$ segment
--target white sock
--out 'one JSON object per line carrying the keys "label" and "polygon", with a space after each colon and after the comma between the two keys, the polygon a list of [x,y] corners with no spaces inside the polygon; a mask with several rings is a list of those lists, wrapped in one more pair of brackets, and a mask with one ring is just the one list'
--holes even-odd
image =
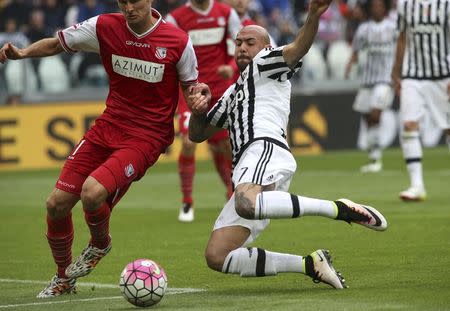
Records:
{"label": "white sock", "polygon": [[423,154],[418,131],[403,131],[401,138],[401,145],[408,172],[410,177],[411,186],[416,187],[423,188],[424,186],[423,178],[422,159]]}
{"label": "white sock", "polygon": [[303,263],[302,261],[303,257],[295,255],[272,252],[257,248],[238,248],[229,253],[226,258],[223,265],[222,270],[223,273],[239,274],[241,277],[270,276],[283,272],[291,272],[304,273]]}
{"label": "white sock", "polygon": [[258,194],[256,198],[255,209],[255,219],[295,218],[301,216],[323,216],[334,219],[337,217],[338,211],[336,204],[332,201],[317,199],[294,195],[287,192],[277,191],[265,191]]}
{"label": "white sock", "polygon": [[375,126],[368,127],[367,136],[369,155],[369,159],[375,161],[377,161],[381,159],[382,155],[382,150],[380,146],[379,138],[379,134],[380,130],[379,125],[375,125]]}

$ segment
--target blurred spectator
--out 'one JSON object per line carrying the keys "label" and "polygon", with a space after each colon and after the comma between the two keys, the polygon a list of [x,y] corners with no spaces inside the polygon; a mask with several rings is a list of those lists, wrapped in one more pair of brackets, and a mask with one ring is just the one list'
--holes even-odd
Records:
{"label": "blurred spectator", "polygon": [[45,10],[45,20],[46,28],[48,32],[53,33],[59,29],[64,28],[64,21],[65,13],[64,9],[60,3],[56,0],[44,0],[43,10]]}
{"label": "blurred spectator", "polygon": [[334,41],[340,40],[344,38],[345,20],[341,14],[338,1],[333,1],[327,11],[320,17],[320,21],[319,28],[316,41],[319,45],[323,52],[326,56],[329,45]]}
{"label": "blurred spectator", "polygon": [[[10,17],[5,20],[5,31],[0,34],[0,46],[2,46],[6,43],[10,42],[19,48],[23,48],[29,45],[29,40],[22,32],[18,31],[17,27],[17,23],[15,19]],[[5,77],[7,87],[7,91],[8,95],[6,100],[6,104],[14,105],[21,102],[23,88],[18,85],[14,88],[14,82],[10,82],[16,79],[11,79],[6,72]],[[5,70],[5,66],[1,66],[0,70]],[[22,73],[17,72],[18,75]]]}
{"label": "blurred spectator", "polygon": [[29,18],[29,14],[31,10],[31,6],[27,4],[25,0],[12,0],[8,1],[5,1],[6,5],[3,8],[2,12],[0,16],[1,29],[0,31],[5,31],[7,19],[11,18],[15,20],[16,28],[20,31],[25,31],[28,23]]}
{"label": "blurred spectator", "polygon": [[66,7],[65,22],[65,26],[66,28],[71,26],[77,24],[78,20],[78,14],[79,8],[78,4],[76,0],[67,0],[66,3]]}
{"label": "blurred spectator", "polygon": [[29,26],[30,26],[28,31],[26,34],[30,42],[35,42],[51,35],[51,32],[46,28],[45,19],[45,14],[43,10],[39,9],[34,9],[31,13],[30,17]]}
{"label": "blurred spectator", "polygon": [[80,22],[101,14],[105,12],[105,8],[103,4],[99,1],[95,0],[85,0],[79,4],[78,7],[78,12],[77,21]]}

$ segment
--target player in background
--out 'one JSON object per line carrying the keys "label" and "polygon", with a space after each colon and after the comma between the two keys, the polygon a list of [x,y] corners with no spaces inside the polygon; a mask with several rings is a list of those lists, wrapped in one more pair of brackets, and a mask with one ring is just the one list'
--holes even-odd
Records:
{"label": "player in background", "polygon": [[[233,81],[234,70],[230,63],[232,63],[228,55],[226,40],[228,36],[234,38],[241,27],[238,15],[232,8],[225,4],[212,0],[192,0],[168,14],[167,20],[186,32],[191,38],[198,61],[199,80],[209,85],[213,96],[211,104],[214,104]],[[180,132],[182,136],[182,147],[178,161],[182,195],[182,205],[180,209],[178,219],[183,222],[190,222],[194,220],[193,200],[192,196],[195,171],[195,154],[196,144],[189,140],[188,134],[188,124],[191,113],[184,100],[180,98],[178,110]],[[208,141],[216,169],[227,189],[227,198],[231,196],[232,192],[231,175],[231,153],[227,131],[222,131],[211,137]]]}
{"label": "player in background", "polygon": [[[37,298],[48,298],[74,292],[77,278],[88,274],[111,249],[111,238],[109,232],[109,222],[112,209],[127,191],[132,182],[139,180],[173,141],[174,137],[173,119],[177,104],[179,83],[187,97],[198,77],[196,57],[190,39],[183,31],[164,21],[159,13],[151,8],[152,0],[119,0],[118,5],[121,13],[99,15],[57,33],[57,38],[45,38],[21,50],[9,43],[0,48],[0,62],[4,63],[8,59],[51,56],[65,51],[69,53],[80,51],[99,53],[110,81],[110,87],[105,109],[68,157],[52,192],[47,200],[47,237],[58,271],[49,284],[38,294]],[[91,236],[89,243],[80,256],[72,263],[71,251],[74,235],[71,210],[80,199]]]}
{"label": "player in background", "polygon": [[[248,13],[250,2],[250,0],[225,0],[224,2],[230,5],[237,13],[240,19],[242,26],[257,25],[255,21],[251,19]],[[239,77],[240,73],[236,63],[234,60],[234,47],[235,45],[234,38],[227,38],[228,54],[229,54],[230,64],[234,71],[234,75],[232,79],[233,82],[236,82]],[[272,48],[277,46],[277,45],[273,38],[269,35]]]}
{"label": "player in background", "polygon": [[[234,166],[232,178],[235,186],[234,194],[224,207],[215,224],[205,252],[206,262],[211,269],[225,273],[238,274],[244,277],[267,276],[283,272],[294,272],[303,273],[318,281],[324,282],[336,288],[346,288],[344,278],[332,267],[330,253],[325,250],[318,250],[307,256],[278,253],[254,247],[247,247],[269,223],[270,219],[289,218],[312,215],[358,223],[372,229],[380,231],[387,229],[387,221],[375,208],[358,204],[346,199],[330,201],[299,196],[288,192],[289,185],[296,168],[296,162],[289,149],[285,134],[289,118],[291,85],[289,80],[301,66],[301,58],[306,54],[314,40],[319,24],[320,17],[328,7],[332,0],[310,0],[307,19],[293,42],[278,48],[271,48],[267,31],[259,26],[246,26],[237,34],[235,58],[241,72],[240,79],[228,89],[214,107],[208,112],[208,96],[198,94],[191,96],[191,108],[193,113],[190,120],[189,131],[190,138],[197,142],[203,141],[221,128],[228,128],[233,149],[233,162]],[[205,95],[207,90],[203,89]]]}
{"label": "player in background", "polygon": [[405,201],[423,201],[426,197],[426,192],[423,177],[422,159],[423,155],[421,143],[419,137],[419,125],[427,109],[435,122],[435,124],[447,132],[447,140],[450,149],[450,108],[448,91],[450,84],[450,0],[430,0],[426,1],[404,0],[399,0],[397,5],[398,13],[398,24],[399,36],[397,42],[395,62],[392,72],[392,77],[396,90],[400,97],[401,137],[400,141],[410,180],[410,187],[399,194],[400,198]]}
{"label": "player in background", "polygon": [[387,14],[390,7],[389,0],[369,0],[368,3],[370,19],[359,26],[353,39],[352,47],[353,51],[352,55],[346,67],[345,77],[348,78],[353,64],[358,63],[358,55],[361,53],[366,53],[366,57],[362,77],[362,88],[358,93],[353,106],[353,109],[362,114],[367,126],[367,142],[369,154],[369,163],[361,167],[361,172],[366,173],[375,173],[382,170],[382,148],[380,142],[380,120],[382,112],[391,106],[394,98],[394,91],[392,87],[391,79],[390,75],[394,60],[396,37],[396,24],[389,19]]}

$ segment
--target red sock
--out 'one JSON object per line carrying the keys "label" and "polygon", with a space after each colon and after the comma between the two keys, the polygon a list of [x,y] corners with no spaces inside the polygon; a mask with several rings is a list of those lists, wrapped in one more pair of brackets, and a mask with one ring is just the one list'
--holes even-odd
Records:
{"label": "red sock", "polygon": [[233,192],[231,178],[232,165],[232,161],[222,153],[217,153],[213,152],[213,157],[216,169],[220,176],[227,189],[227,197],[229,198],[232,196]]}
{"label": "red sock", "polygon": [[107,203],[103,203],[97,210],[91,211],[84,210],[86,222],[90,229],[91,237],[90,244],[98,248],[102,249],[106,248],[109,244],[111,239],[109,233],[109,222],[111,210]]}
{"label": "red sock", "polygon": [[72,260],[72,255],[71,251],[74,233],[73,234],[73,229],[72,216],[70,212],[67,217],[60,219],[52,219],[47,214],[47,239],[52,252],[53,257],[56,264],[59,277],[66,277],[65,270]]}
{"label": "red sock", "polygon": [[181,185],[181,189],[183,196],[183,203],[193,203],[192,195],[192,191],[193,181],[195,173],[195,156],[185,156],[180,154],[178,161],[179,174],[180,178]]}

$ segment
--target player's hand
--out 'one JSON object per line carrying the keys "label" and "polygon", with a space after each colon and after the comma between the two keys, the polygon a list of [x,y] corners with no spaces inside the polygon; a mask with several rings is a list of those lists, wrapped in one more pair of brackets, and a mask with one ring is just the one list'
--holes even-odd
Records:
{"label": "player's hand", "polygon": [[314,14],[312,15],[320,16],[327,10],[330,5],[332,1],[333,0],[311,0],[309,6],[309,14]]}
{"label": "player's hand", "polygon": [[1,63],[5,63],[7,59],[17,60],[22,58],[22,54],[23,54],[20,49],[19,49],[11,43],[9,42],[5,44],[4,45],[0,50],[0,61]]}
{"label": "player's hand", "polygon": [[211,93],[209,88],[207,84],[203,83],[199,83],[191,88],[190,93],[187,104],[189,108],[193,114],[203,114],[207,112],[209,107],[209,104],[211,100]]}
{"label": "player's hand", "polygon": [[232,66],[230,65],[222,65],[218,67],[217,73],[224,79],[228,79],[232,78],[234,74],[234,70]]}

